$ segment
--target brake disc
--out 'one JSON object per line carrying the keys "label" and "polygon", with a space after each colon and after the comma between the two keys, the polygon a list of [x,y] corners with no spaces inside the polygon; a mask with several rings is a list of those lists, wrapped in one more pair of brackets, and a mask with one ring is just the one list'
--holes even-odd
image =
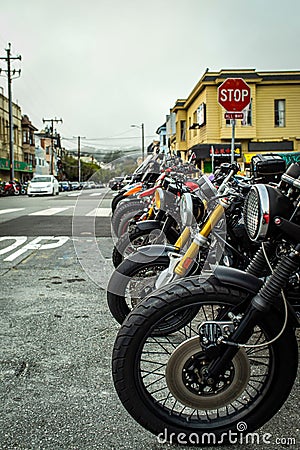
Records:
{"label": "brake disc", "polygon": [[250,375],[250,365],[248,357],[244,349],[240,349],[231,361],[230,367],[219,376],[218,380],[213,381],[209,384],[204,377],[205,372],[209,364],[201,348],[198,336],[187,340],[181,344],[174,350],[169,359],[166,368],[166,383],[172,395],[185,406],[196,409],[204,409],[209,410],[224,407],[238,398],[244,391],[248,383]]}

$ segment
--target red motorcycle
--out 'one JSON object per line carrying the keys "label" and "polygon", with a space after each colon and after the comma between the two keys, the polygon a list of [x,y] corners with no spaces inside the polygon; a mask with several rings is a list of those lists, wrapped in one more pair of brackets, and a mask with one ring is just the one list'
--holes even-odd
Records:
{"label": "red motorcycle", "polygon": [[21,184],[14,181],[9,181],[4,184],[4,195],[20,195],[21,191]]}

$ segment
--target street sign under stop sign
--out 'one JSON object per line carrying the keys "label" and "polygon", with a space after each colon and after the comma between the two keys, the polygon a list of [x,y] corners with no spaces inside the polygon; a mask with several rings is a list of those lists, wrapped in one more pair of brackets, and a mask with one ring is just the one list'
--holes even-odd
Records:
{"label": "street sign under stop sign", "polygon": [[241,78],[227,78],[218,88],[218,101],[221,106],[223,106],[226,111],[233,113],[242,111],[247,107],[251,100],[251,90],[248,84]]}

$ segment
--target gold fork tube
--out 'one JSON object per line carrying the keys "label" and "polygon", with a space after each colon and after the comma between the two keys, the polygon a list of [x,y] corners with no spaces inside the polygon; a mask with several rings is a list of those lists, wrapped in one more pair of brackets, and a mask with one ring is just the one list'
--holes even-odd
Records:
{"label": "gold fork tube", "polygon": [[222,205],[218,204],[206,221],[201,230],[199,234],[204,237],[208,237],[212,230],[221,218],[224,211],[224,209]]}
{"label": "gold fork tube", "polygon": [[180,250],[181,249],[182,249],[187,242],[190,236],[190,229],[189,227],[185,227],[185,228],[179,237],[174,245],[174,246]]}
{"label": "gold fork tube", "polygon": [[[198,254],[201,243],[195,239],[191,244],[173,271],[180,277],[184,277],[193,262]],[[213,211],[206,221],[199,233],[200,236],[207,238],[211,232],[214,227],[218,222],[222,216],[224,209],[221,205],[217,205],[217,206]]]}

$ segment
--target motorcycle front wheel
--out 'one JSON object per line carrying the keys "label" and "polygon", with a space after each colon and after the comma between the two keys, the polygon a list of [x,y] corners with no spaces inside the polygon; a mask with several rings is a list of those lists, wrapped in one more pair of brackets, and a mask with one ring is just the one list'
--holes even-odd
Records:
{"label": "motorcycle front wheel", "polygon": [[170,262],[168,257],[163,255],[153,258],[135,253],[132,259],[130,257],[124,260],[116,269],[113,273],[110,279],[107,290],[107,300],[110,311],[114,318],[121,324],[134,307],[155,288],[155,282],[159,274],[168,267]]}
{"label": "motorcycle front wheel", "polygon": [[134,252],[138,250],[139,247],[151,244],[165,244],[167,243],[174,244],[178,238],[179,233],[175,229],[171,228],[166,235],[162,232],[160,228],[148,230],[149,229],[138,229],[136,226],[133,230],[122,235],[121,235],[113,249],[112,260],[114,267],[118,267],[125,258]]}
{"label": "motorcycle front wheel", "polygon": [[[199,282],[199,277],[190,277],[156,291],[137,306],[124,322],[118,334],[114,345],[112,365],[115,388],[122,403],[132,417],[146,429],[155,434],[161,443],[165,443],[194,445],[221,444],[230,440],[230,433],[253,432],[273,417],[286,400],[293,386],[297,371],[297,359],[298,355],[296,338],[292,329],[287,328],[278,340],[269,345],[239,350],[218,381],[208,384],[200,376],[209,363],[200,345],[198,327],[204,321],[212,321],[228,320],[228,312],[232,311],[236,315],[243,312],[251,299],[252,295],[241,289],[221,286],[214,280]],[[281,329],[283,318],[274,313],[269,313],[255,328],[248,344],[255,345],[270,341]],[[196,305],[199,313],[193,316],[191,321],[175,332],[167,336],[157,336],[156,329],[170,317],[195,308]]]}

